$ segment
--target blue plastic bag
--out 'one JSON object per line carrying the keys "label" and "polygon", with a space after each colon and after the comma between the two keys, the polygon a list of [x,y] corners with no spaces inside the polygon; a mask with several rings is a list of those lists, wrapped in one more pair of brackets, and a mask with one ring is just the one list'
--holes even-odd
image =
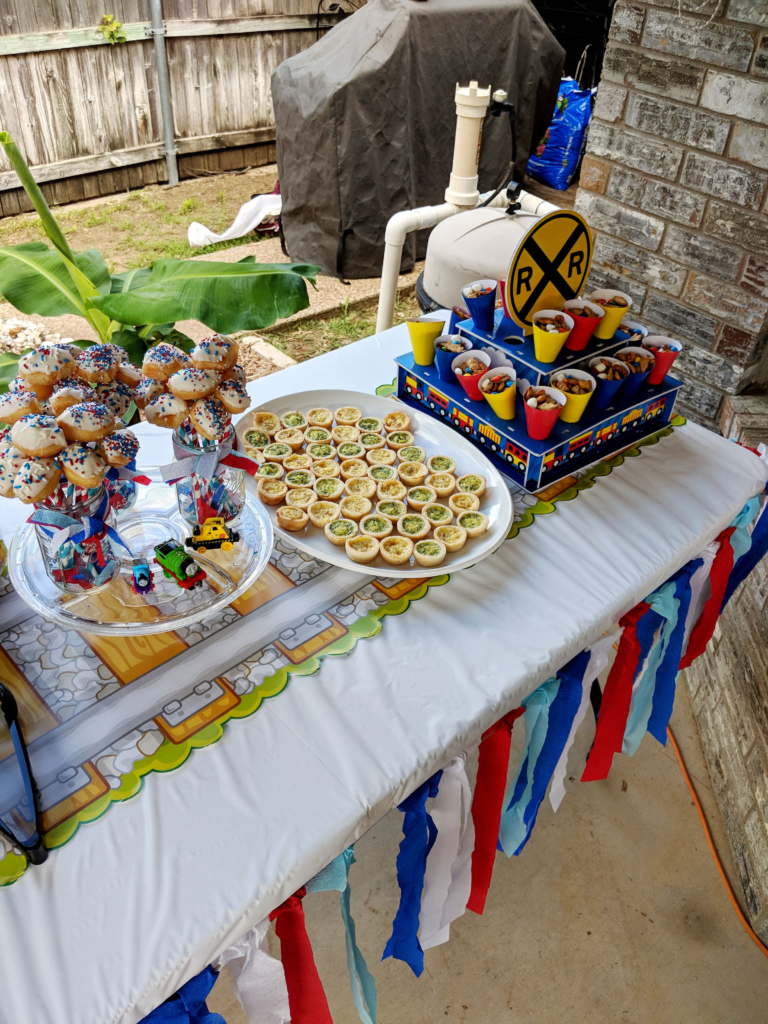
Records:
{"label": "blue plastic bag", "polygon": [[591,116],[592,89],[581,90],[573,78],[563,78],[560,85],[555,112],[551,123],[527,165],[527,173],[533,178],[559,190],[564,190],[568,188],[579,164],[586,139],[586,132]]}

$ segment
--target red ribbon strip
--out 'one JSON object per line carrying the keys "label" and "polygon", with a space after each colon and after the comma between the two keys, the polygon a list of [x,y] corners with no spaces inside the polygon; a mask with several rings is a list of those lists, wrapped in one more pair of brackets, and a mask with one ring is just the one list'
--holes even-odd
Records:
{"label": "red ribbon strip", "polygon": [[714,632],[721,610],[728,582],[734,563],[734,556],[730,538],[736,527],[730,527],[719,535],[717,539],[720,545],[711,567],[709,579],[711,592],[702,612],[692,630],[686,652],[679,665],[680,670],[688,667],[705,649]]}
{"label": "red ribbon strip", "polygon": [[285,974],[292,1024],[333,1024],[326,996],[315,963],[311,945],[306,929],[302,900],[306,894],[306,887],[303,887],[269,914],[270,920],[275,920],[276,933],[281,943],[281,959]]}
{"label": "red ribbon strip", "polygon": [[624,629],[615,659],[607,680],[600,707],[595,738],[581,781],[585,782],[606,779],[610,771],[614,754],[621,752],[631,702],[633,681],[638,668],[641,650],[637,635],[637,623],[650,608],[646,602],[642,602],[620,619],[619,623]]}
{"label": "red ribbon strip", "polygon": [[483,913],[493,871],[506,786],[511,743],[511,735],[514,721],[524,713],[522,706],[507,714],[484,733],[479,748],[479,759],[476,783],[471,809],[475,831],[475,844],[472,856],[472,885],[466,908],[478,914]]}

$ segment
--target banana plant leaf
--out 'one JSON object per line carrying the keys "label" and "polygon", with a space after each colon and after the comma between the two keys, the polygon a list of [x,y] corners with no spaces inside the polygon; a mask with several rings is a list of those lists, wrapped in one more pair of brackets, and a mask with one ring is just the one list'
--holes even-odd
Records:
{"label": "banana plant leaf", "polygon": [[111,282],[110,292],[118,294],[130,291],[142,286],[150,276],[151,271],[147,268],[135,268],[128,271],[112,275]]}
{"label": "banana plant leaf", "polygon": [[8,352],[0,352],[0,394],[5,393],[8,389],[10,382],[18,375],[18,370],[19,354]]}
{"label": "banana plant leaf", "polygon": [[88,303],[124,325],[163,324],[185,319],[197,319],[215,331],[225,333],[268,326],[277,321],[309,306],[305,277],[313,283],[319,267],[303,264],[256,264],[252,256],[236,263],[160,259],[155,262],[144,285],[119,294],[101,295]]}
{"label": "banana plant leaf", "polygon": [[[75,285],[65,260],[57,250],[51,249],[42,242],[31,242],[19,245],[0,248],[0,293],[20,311],[27,314],[34,313],[44,316],[72,314],[88,317],[88,311]],[[72,256],[74,264],[94,285],[99,294],[107,294],[111,285],[110,276],[102,255],[95,248]]]}

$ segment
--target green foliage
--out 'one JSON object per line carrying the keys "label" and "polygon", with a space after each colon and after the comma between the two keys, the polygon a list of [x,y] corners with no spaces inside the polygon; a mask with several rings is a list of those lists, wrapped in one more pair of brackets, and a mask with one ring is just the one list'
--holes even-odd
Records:
{"label": "green foliage", "polygon": [[18,363],[20,358],[19,354],[8,352],[0,352],[0,394],[5,393],[8,389],[9,384],[18,375]]}
{"label": "green foliage", "polygon": [[112,46],[119,43],[124,43],[128,40],[123,28],[122,23],[116,20],[114,15],[105,14],[97,27],[97,29]]}
{"label": "green foliage", "polygon": [[193,197],[189,197],[184,199],[180,206],[179,210],[180,214],[188,214],[194,211],[198,206],[197,200]]}

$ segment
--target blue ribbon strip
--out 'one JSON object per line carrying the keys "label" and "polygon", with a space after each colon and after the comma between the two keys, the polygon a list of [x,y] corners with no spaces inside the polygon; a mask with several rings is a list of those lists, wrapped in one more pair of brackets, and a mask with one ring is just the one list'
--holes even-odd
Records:
{"label": "blue ribbon strip", "polygon": [[404,814],[403,833],[396,864],[398,882],[401,892],[400,902],[393,924],[393,930],[382,956],[382,961],[390,956],[408,963],[417,978],[423,971],[423,951],[418,938],[418,933],[421,901],[427,857],[437,837],[437,829],[425,807],[427,798],[436,796],[442,774],[442,769],[420,786],[397,807]]}
{"label": "blue ribbon strip", "polygon": [[[731,541],[734,552],[735,563],[727,585],[721,610],[721,613],[737,588],[768,552],[768,508],[767,506],[749,537],[749,546],[744,546],[740,540],[734,541],[740,532],[738,527],[732,536]],[[737,561],[737,545],[740,551],[740,556]],[[759,498],[752,498],[752,502],[758,502]],[[752,517],[757,514],[757,510]]]}
{"label": "blue ribbon strip", "polygon": [[349,847],[309,881],[306,887],[308,893],[334,889],[340,891],[340,906],[345,929],[345,938],[348,967],[353,1000],[362,1024],[375,1024],[376,1018],[377,992],[375,980],[368,970],[366,962],[357,944],[355,924],[351,913],[350,902],[351,893],[348,879],[349,869],[355,861],[353,847]]}
{"label": "blue ribbon strip", "polygon": [[177,993],[143,1018],[140,1024],[189,1024],[226,1024],[224,1018],[217,1013],[209,1012],[206,1003],[206,999],[216,981],[217,973],[210,965],[199,974],[186,983]]}

